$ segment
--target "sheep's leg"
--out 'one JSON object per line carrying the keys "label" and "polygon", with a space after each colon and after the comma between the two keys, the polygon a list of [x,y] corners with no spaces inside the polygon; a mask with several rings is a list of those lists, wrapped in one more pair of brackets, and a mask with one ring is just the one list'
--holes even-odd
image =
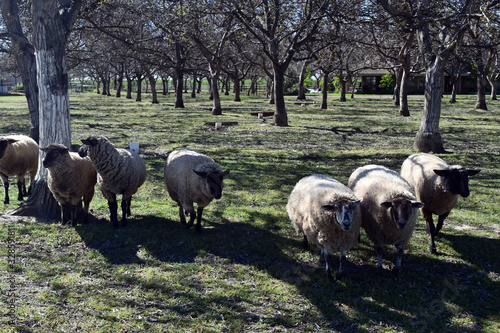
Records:
{"label": "sheep's leg", "polygon": [[450,212],[447,212],[447,213],[440,215],[439,214],[438,221],[435,231],[435,235],[433,236],[437,236],[439,232],[442,228],[444,221],[448,216]]}
{"label": "sheep's leg", "polygon": [[307,249],[309,248],[308,243],[308,241],[306,236],[304,233],[303,237],[303,241],[302,243],[304,248]]}
{"label": "sheep's leg", "polygon": [[21,201],[22,201],[25,195],[26,191],[24,182],[24,178],[22,178],[18,176],[17,184],[18,190],[18,200]]}
{"label": "sheep's leg", "polygon": [[179,206],[179,212],[180,220],[183,225],[186,225],[186,220],[183,207],[180,204]]}
{"label": "sheep's leg", "polygon": [[393,270],[393,272],[394,276],[398,276],[401,268],[402,259],[404,252],[403,245],[404,244],[400,243],[396,245],[397,251],[397,255],[396,264]]}
{"label": "sheep's leg", "polygon": [[29,185],[27,195],[30,196],[32,192],[32,187],[34,180],[34,179],[36,175],[36,171],[34,172],[30,171],[30,187]]}
{"label": "sheep's leg", "polygon": [[77,226],[77,221],[76,214],[77,206],[75,205],[71,205],[71,216],[72,226]]}
{"label": "sheep's leg", "polygon": [[66,202],[67,203],[62,204],[61,207],[61,219],[62,225],[64,225],[68,222],[71,221],[72,215],[72,206],[71,204]]}
{"label": "sheep's leg", "polygon": [[343,250],[341,251],[340,262],[339,269],[336,275],[336,279],[339,280],[340,280],[343,275],[345,263],[346,261],[346,255],[345,250]]}
{"label": "sheep's leg", "polygon": [[122,198],[121,206],[122,212],[122,216],[121,223],[124,228],[127,224],[127,208],[129,199],[126,199]]}
{"label": "sheep's leg", "polygon": [[203,209],[205,208],[201,207],[198,207],[197,210],[197,218],[196,231],[197,233],[201,233],[202,232],[202,228],[201,224]]}
{"label": "sheep's leg", "polygon": [[382,260],[383,248],[381,244],[377,244],[375,247],[375,248],[377,255],[377,270],[378,272],[382,272]]}
{"label": "sheep's leg", "polygon": [[110,213],[110,220],[113,224],[113,228],[118,228],[118,223],[117,214],[118,204],[116,200],[116,194],[112,193],[106,191],[105,193],[103,190],[103,195],[107,198],[108,202],[108,205]]}
{"label": "sheep's leg", "polygon": [[191,207],[189,211],[190,218],[188,223],[187,224],[187,229],[191,228],[193,225],[196,218],[196,213],[193,207]]}
{"label": "sheep's leg", "polygon": [[322,257],[323,258],[325,262],[326,268],[326,274],[329,279],[332,279],[331,268],[329,261],[329,255],[327,251],[328,250],[321,248],[320,261]]}
{"label": "sheep's leg", "polygon": [[127,216],[131,216],[131,203],[132,197],[128,199],[127,202],[126,212]]}
{"label": "sheep's leg", "polygon": [[10,200],[9,199],[8,191],[9,187],[8,176],[0,172],[0,177],[2,180],[4,187],[5,195],[4,200],[4,204],[9,204]]}
{"label": "sheep's leg", "polygon": [[429,234],[430,238],[430,245],[429,249],[432,255],[437,253],[435,243],[435,239],[434,241],[436,230],[435,232],[435,228],[432,217],[432,213],[427,211],[427,210],[422,209],[421,211],[423,216],[426,221],[427,225],[427,233]]}
{"label": "sheep's leg", "polygon": [[89,223],[89,207],[90,201],[84,201],[84,213],[85,215],[84,219],[84,223],[87,224]]}

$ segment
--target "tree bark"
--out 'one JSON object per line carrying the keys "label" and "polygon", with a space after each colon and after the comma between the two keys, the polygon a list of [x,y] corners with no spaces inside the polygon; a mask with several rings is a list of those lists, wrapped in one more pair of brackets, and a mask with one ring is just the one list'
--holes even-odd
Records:
{"label": "tree bark", "polygon": [[299,75],[298,94],[297,99],[300,100],[304,100],[306,99],[304,83],[305,82],[307,65],[308,65],[307,61],[303,61],[301,68],[300,74]]}
{"label": "tree bark", "polygon": [[477,88],[477,96],[476,103],[475,107],[476,109],[487,110],[486,101],[486,94],[485,90],[486,84],[486,69],[485,69],[483,64],[481,63],[477,63],[478,70],[477,71],[477,76],[476,80]]}
{"label": "tree bark", "polygon": [[322,96],[322,100],[321,109],[327,109],[327,102],[328,90],[329,72],[327,71],[322,71],[324,72],[323,79]]}
{"label": "tree bark", "polygon": [[407,62],[402,65],[401,81],[400,79],[399,98],[400,104],[399,113],[402,117],[403,116],[409,117],[410,115],[408,101],[408,95],[407,91],[408,83],[408,79],[410,71],[410,66],[409,62]]}
{"label": "tree bark", "polygon": [[156,81],[153,75],[149,73],[148,74],[148,79],[151,86],[152,98],[152,103],[155,104],[159,104],[156,87]]}
{"label": "tree bark", "polygon": [[138,76],[137,74],[137,89],[136,102],[142,101],[142,81],[143,79],[140,73]]}
{"label": "tree bark", "polygon": [[431,152],[438,153],[443,153],[445,152],[439,130],[439,124],[441,108],[441,98],[443,86],[444,61],[441,57],[436,57],[434,63],[426,69],[426,80],[424,98],[424,109],[420,128],[416,135],[413,147],[419,151],[427,153]]}
{"label": "tree bark", "polygon": [[218,84],[218,80],[220,69],[218,64],[213,61],[209,61],[209,65],[211,84],[213,102],[212,115],[222,115],[222,110],[219,91]]}
{"label": "tree bark", "polygon": [[183,97],[183,83],[184,69],[183,71],[184,63],[184,59],[182,56],[182,47],[180,43],[176,43],[176,63],[174,68],[175,78],[175,97],[174,108],[184,108]]}
{"label": "tree bark", "polygon": [[33,47],[26,38],[23,33],[18,10],[17,1],[7,1],[1,1],[1,13],[6,25],[7,30],[11,35],[11,40],[16,60],[22,80],[29,111],[31,123],[29,134],[38,144],[39,141],[39,116],[38,111],[39,109],[37,76],[36,67],[36,61]]}
{"label": "tree bark", "polygon": [[241,102],[240,94],[241,92],[240,80],[238,78],[234,80],[234,90],[235,94],[234,101],[237,102]]}
{"label": "tree bark", "polygon": [[[69,84],[65,58],[65,49],[67,36],[81,5],[81,1],[74,1],[72,9],[60,12],[59,1],[34,0],[32,4],[32,16],[34,43],[36,50],[35,54],[37,69],[37,78],[39,91],[40,147],[46,147],[52,143],[59,143],[71,148],[71,134],[69,100]],[[47,186],[48,171],[41,164],[41,152],[39,166],[32,189],[32,194],[25,203],[10,214],[24,216],[28,215],[46,219],[60,219],[60,213],[59,206]]]}
{"label": "tree bark", "polygon": [[275,65],[274,72],[274,93],[275,103],[274,124],[277,126],[288,126],[288,121],[284,98],[284,70]]}
{"label": "tree bark", "polygon": [[133,81],[128,75],[127,78],[127,86],[126,99],[132,99],[132,89]]}
{"label": "tree bark", "polygon": [[403,68],[401,67],[396,70],[396,80],[393,95],[393,105],[396,106],[400,106],[400,96],[401,84]]}
{"label": "tree bark", "polygon": [[490,99],[493,100],[497,100],[497,94],[498,82],[498,78],[499,74],[495,71],[497,70],[493,70],[493,72],[488,75],[487,78],[488,82],[490,83],[491,89]]}

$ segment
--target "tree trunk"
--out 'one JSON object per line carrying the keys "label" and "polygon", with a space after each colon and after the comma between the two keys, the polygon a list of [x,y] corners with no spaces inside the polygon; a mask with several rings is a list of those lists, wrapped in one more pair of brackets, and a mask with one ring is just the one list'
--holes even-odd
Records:
{"label": "tree trunk", "polygon": [[424,109],[420,128],[416,135],[413,147],[419,151],[424,152],[444,153],[445,152],[439,130],[439,124],[441,108],[441,98],[443,87],[444,60],[440,57],[436,57],[432,65],[428,66],[426,70],[426,78],[424,100]]}
{"label": "tree trunk", "polygon": [[305,61],[303,61],[301,68],[300,74],[299,75],[298,94],[297,99],[300,100],[304,100],[306,99],[305,90],[304,84],[306,76],[306,71],[308,63]]}
{"label": "tree trunk", "polygon": [[346,79],[345,81],[343,77],[340,77],[340,82],[341,86],[340,93],[339,101],[342,102],[346,102]]}
{"label": "tree trunk", "polygon": [[[62,18],[58,6],[58,1],[35,0],[32,4],[32,15],[33,31],[37,69],[37,78],[39,90],[40,147],[46,147],[52,143],[59,143],[71,148],[71,136],[68,75],[65,60],[65,51],[66,41],[72,18]],[[40,160],[38,169],[32,189],[32,193],[26,202],[13,212],[14,215],[34,215],[40,218],[49,219],[60,219],[59,205],[52,195],[47,186],[48,171],[41,164],[42,155],[40,152]],[[76,16],[81,5],[81,1],[76,1],[77,10],[72,13]]]}
{"label": "tree trunk", "polygon": [[175,97],[174,108],[184,108],[183,97],[183,91],[184,67],[184,63],[185,59],[182,56],[182,46],[180,43],[176,43],[176,48],[175,52],[176,56],[176,61],[174,69],[175,85]]}
{"label": "tree trunk", "polygon": [[212,115],[222,115],[222,111],[220,97],[218,86],[218,74],[216,73],[212,73],[212,69],[211,72],[211,87],[212,91],[213,103]]}
{"label": "tree trunk", "polygon": [[128,75],[127,78],[127,86],[126,99],[132,99],[132,91],[133,81]]}
{"label": "tree trunk", "polygon": [[403,69],[401,66],[400,68],[396,70],[396,79],[393,96],[393,105],[396,106],[400,106],[400,98],[401,82],[403,73]]}
{"label": "tree trunk", "polygon": [[235,94],[234,101],[237,102],[241,102],[240,93],[241,89],[240,85],[240,81],[239,79],[235,79],[234,82],[234,90]]}
{"label": "tree trunk", "polygon": [[12,34],[11,40],[16,60],[22,80],[29,111],[31,123],[29,132],[29,136],[34,139],[38,144],[39,140],[39,111],[38,88],[36,66],[36,61],[34,51],[28,41],[23,35],[18,9],[16,1],[2,1],[0,9],[8,31]]}
{"label": "tree trunk", "polygon": [[495,70],[492,71],[494,72],[487,76],[488,82],[490,83],[491,89],[490,99],[493,100],[497,100],[497,96],[498,80],[498,75]]}
{"label": "tree trunk", "polygon": [[136,102],[142,101],[142,82],[143,78],[139,75],[137,77],[137,89]]}
{"label": "tree trunk", "polygon": [[155,104],[159,104],[156,87],[156,81],[153,75],[152,75],[148,73],[148,79],[151,86],[152,98],[152,103]]}
{"label": "tree trunk", "polygon": [[323,81],[322,94],[322,100],[321,109],[327,109],[327,104],[328,86],[329,77],[329,73],[330,72],[324,71]]}
{"label": "tree trunk", "polygon": [[274,124],[277,126],[288,126],[288,121],[284,98],[284,70],[275,66],[274,71],[274,91],[275,103]]}
{"label": "tree trunk", "polygon": [[191,98],[196,98],[196,90],[197,76],[195,75],[193,75],[192,87],[191,94]]}
{"label": "tree trunk", "polygon": [[409,62],[402,64],[402,70],[401,75],[399,92],[400,94],[398,100],[399,98],[400,104],[399,113],[402,117],[403,116],[409,117],[410,115],[408,101],[407,86],[408,88],[408,79],[410,72],[410,66]]}
{"label": "tree trunk", "polygon": [[478,70],[477,71],[477,77],[476,81],[477,85],[477,98],[475,107],[476,109],[487,110],[486,101],[486,94],[485,90],[486,84],[486,75],[485,73],[486,71],[483,64],[477,63]]}

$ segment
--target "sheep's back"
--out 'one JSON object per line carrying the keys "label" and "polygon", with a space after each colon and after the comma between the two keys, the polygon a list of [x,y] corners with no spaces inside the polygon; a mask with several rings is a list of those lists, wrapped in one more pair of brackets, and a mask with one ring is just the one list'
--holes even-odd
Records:
{"label": "sheep's back", "polygon": [[334,179],[323,175],[313,175],[301,179],[295,186],[290,195],[286,208],[291,221],[297,233],[303,232],[309,241],[313,242],[321,248],[325,248],[330,252],[336,252],[342,249],[347,250],[353,247],[357,242],[361,223],[359,206],[355,208],[351,229],[347,231],[342,230],[335,217],[334,213],[323,210],[321,206],[328,204],[341,199],[352,201],[358,200],[351,190],[341,183]]}
{"label": "sheep's back", "polygon": [[87,158],[82,158],[76,153],[70,152],[68,156],[64,159],[60,156],[51,167],[48,168],[48,186],[51,191],[59,202],[61,202],[61,198],[75,206],[81,198],[94,192],[94,188],[97,178],[97,173],[91,161]]}
{"label": "sheep's back", "polygon": [[451,210],[456,204],[458,199],[458,195],[446,191],[443,183],[441,177],[436,174],[433,170],[440,170],[449,168],[448,164],[440,158],[436,156],[425,153],[412,155],[403,162],[400,173],[403,178],[406,179],[413,189],[417,199],[425,204],[424,209],[439,215],[443,214]]}
{"label": "sheep's back", "polygon": [[39,156],[39,148],[37,143],[32,138],[21,135],[10,135],[4,137],[18,140],[17,142],[11,143],[0,161],[0,172],[1,172],[9,176],[18,176],[22,177],[28,171],[34,175],[37,172]]}
{"label": "sheep's back", "polygon": [[102,189],[117,194],[134,194],[140,186],[144,183],[146,176],[146,167],[144,162],[138,154],[121,148],[115,148],[110,145],[99,151],[92,157],[92,161],[98,173],[98,182]]}
{"label": "sheep's back", "polygon": [[416,213],[412,220],[408,222],[405,229],[397,229],[388,213],[388,209],[380,206],[382,202],[389,201],[399,196],[403,196],[411,200],[415,200],[416,198],[409,184],[397,173],[382,166],[372,165],[367,166],[356,169],[350,177],[348,183],[354,193],[358,197],[362,197],[363,201],[360,205],[362,220],[361,224],[367,235],[373,242],[377,243],[388,244],[407,243],[412,235],[416,220]]}
{"label": "sheep's back", "polygon": [[185,149],[180,149],[170,153],[164,165],[164,178],[169,194],[173,200],[184,205],[190,206],[194,202],[203,204],[202,201],[207,201],[199,196],[202,193],[201,184],[197,175],[192,171],[198,166],[206,163],[215,164],[212,158],[193,150]]}

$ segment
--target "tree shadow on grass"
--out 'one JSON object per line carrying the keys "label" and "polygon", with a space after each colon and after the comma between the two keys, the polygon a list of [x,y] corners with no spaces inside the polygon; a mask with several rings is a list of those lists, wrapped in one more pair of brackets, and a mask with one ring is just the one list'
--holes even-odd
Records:
{"label": "tree shadow on grass", "polygon": [[[396,279],[388,269],[392,267],[397,252],[391,247],[385,247],[384,261],[385,273],[376,274],[376,257],[371,243],[363,236],[361,243],[347,253],[348,260],[344,277],[338,282],[333,282],[326,277],[324,265],[317,262],[319,250],[312,245],[310,250],[302,249],[302,236],[290,237],[282,236],[282,223],[272,222],[277,218],[271,214],[249,211],[248,223],[232,223],[220,212],[205,214],[203,234],[196,234],[194,228],[187,230],[180,222],[149,215],[132,217],[128,227],[113,230],[110,224],[102,222],[76,228],[86,245],[97,250],[112,264],[137,264],[155,267],[164,264],[176,271],[176,264],[202,265],[207,264],[211,267],[224,264],[223,272],[233,264],[242,265],[292,286],[317,309],[328,326],[320,329],[367,331],[364,327],[416,331],[465,330],[481,331],[485,319],[497,315],[499,310],[495,300],[500,284],[484,271],[498,272],[498,264],[480,260],[483,253],[498,253],[500,241],[479,237],[442,234],[444,238],[459,254],[459,260],[417,253],[409,246],[403,260],[402,272]],[[270,325],[293,328],[297,315],[289,312],[296,307],[272,302],[261,304],[255,298],[263,297],[267,291],[248,290],[234,297],[219,293],[209,294],[206,283],[192,276],[180,289],[172,285],[164,276],[156,278],[123,275],[118,279],[146,290],[156,290],[178,300],[176,305],[158,305],[165,311],[173,311],[182,317],[233,318],[236,331],[253,323],[264,321]],[[249,308],[258,312],[261,307],[271,306],[282,315],[274,316],[264,313],[249,313]],[[455,306],[471,318],[472,322],[458,323],[452,320],[457,317]],[[338,269],[338,254],[334,254],[332,262],[334,269]],[[169,320],[160,314],[151,313],[160,322]],[[262,226],[255,221],[270,221]],[[148,255],[139,255],[143,248]],[[308,320],[319,320],[315,317]]]}

